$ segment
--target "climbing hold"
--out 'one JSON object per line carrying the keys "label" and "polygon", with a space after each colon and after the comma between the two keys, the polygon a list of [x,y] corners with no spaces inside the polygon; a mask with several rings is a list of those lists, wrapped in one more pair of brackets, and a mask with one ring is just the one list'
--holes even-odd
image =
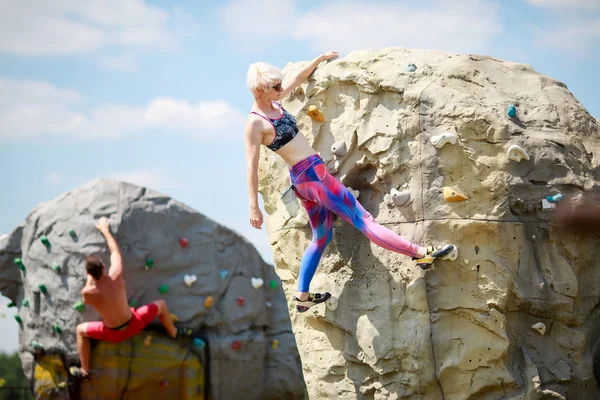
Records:
{"label": "climbing hold", "polygon": [[53,326],[53,330],[58,334],[61,334],[62,333],[62,329],[61,328],[58,324],[54,324]]}
{"label": "climbing hold", "polygon": [[47,287],[43,284],[39,284],[38,287],[40,291],[41,292],[45,294],[48,292]]}
{"label": "climbing hold", "polygon": [[188,274],[184,275],[184,284],[185,282],[186,286],[191,287],[194,282],[196,282],[197,278],[197,276],[195,275],[186,275]]}
{"label": "climbing hold", "polygon": [[60,264],[59,264],[55,262],[55,263],[52,264],[51,267],[54,272],[59,273],[61,270],[62,269]]}
{"label": "climbing hold", "polygon": [[244,304],[244,298],[241,296],[239,296],[236,301],[239,306],[243,306]]}
{"label": "climbing hold", "polygon": [[40,239],[42,243],[43,243],[45,247],[49,248],[50,246],[50,242],[46,235],[42,235]]}
{"label": "climbing hold", "polygon": [[4,387],[6,384],[6,380],[4,378],[0,378],[0,388]]}
{"label": "climbing hold", "polygon": [[162,388],[167,388],[169,385],[168,381],[164,380],[160,382],[161,389]]}
{"label": "climbing hold", "polygon": [[265,305],[267,308],[271,308],[272,307],[272,303],[268,301],[266,303],[265,301]]}
{"label": "climbing hold", "polygon": [[517,111],[515,105],[510,104],[507,109],[507,115],[512,118],[513,116],[514,118],[517,114]]}
{"label": "climbing hold", "polygon": [[193,342],[194,347],[198,349],[199,350],[203,350],[206,346],[206,342],[203,340],[199,338],[194,338],[192,342]]}
{"label": "climbing hold", "polygon": [[[439,259],[443,260],[454,261],[457,259],[458,253],[458,247],[455,245],[453,245],[453,249],[451,252],[444,256]],[[437,246],[438,249],[442,248],[440,247],[442,246]]]}
{"label": "climbing hold", "polygon": [[148,270],[153,267],[154,263],[154,259],[150,257],[146,259],[145,265],[145,269]]}
{"label": "climbing hold", "polygon": [[78,311],[81,312],[83,312],[85,309],[85,304],[80,301],[78,301],[78,302],[74,304],[73,308]]}
{"label": "climbing hold", "polygon": [[44,350],[44,346],[40,343],[34,340],[31,343],[32,348],[37,351],[41,351]]}
{"label": "climbing hold", "polygon": [[150,346],[152,342],[152,337],[151,335],[147,335],[144,339],[143,342],[146,347]]}
{"label": "climbing hold", "polygon": [[468,197],[461,193],[457,188],[453,187],[444,187],[443,190],[443,195],[446,201],[449,202],[458,202],[468,200]]}
{"label": "climbing hold", "polygon": [[457,140],[457,136],[454,134],[450,132],[444,132],[437,135],[431,137],[431,142],[437,149],[441,148],[446,144],[451,143],[449,144],[455,145]]}
{"label": "climbing hold", "polygon": [[338,300],[336,297],[332,296],[326,301],[326,306],[329,310],[334,311],[338,308]]}
{"label": "climbing hold", "polygon": [[221,270],[220,273],[221,279],[226,279],[228,275],[228,271],[226,270]]}
{"label": "climbing hold", "polygon": [[60,388],[63,389],[67,388],[67,382],[66,382],[62,381],[64,382],[60,382],[56,385]]}
{"label": "climbing hold", "polygon": [[354,190],[352,187],[348,186],[347,188],[349,192],[353,195],[354,198],[358,198],[360,195],[360,191],[358,190]]}
{"label": "climbing hold", "polygon": [[252,277],[251,280],[251,284],[253,288],[258,289],[263,286],[264,282],[262,278],[258,278]]}
{"label": "climbing hold", "polygon": [[74,229],[69,229],[68,233],[74,240],[77,236],[76,233]]}
{"label": "climbing hold", "polygon": [[310,117],[314,120],[318,122],[323,122],[324,120],[324,116],[322,111],[318,109],[315,105],[312,105],[308,107],[308,111],[307,112]]}
{"label": "climbing hold", "polygon": [[343,141],[342,141],[334,143],[331,147],[331,153],[338,157],[343,157],[347,152],[346,143]]}
{"label": "climbing hold", "polygon": [[7,303],[7,308],[17,307],[16,306],[16,304],[15,303],[11,301],[8,305]]}
{"label": "climbing hold", "polygon": [[273,350],[277,350],[277,349],[279,345],[279,341],[276,339],[275,338],[272,342],[272,348]]}
{"label": "climbing hold", "polygon": [[187,248],[187,247],[189,243],[187,238],[183,237],[181,238],[180,238],[179,242],[181,247],[183,248]]}
{"label": "climbing hold", "polygon": [[269,286],[273,289],[277,288],[277,281],[275,280],[271,280],[269,284]]}
{"label": "climbing hold", "polygon": [[411,63],[410,63],[406,65],[405,70],[408,72],[412,72],[416,71],[417,68],[415,64]]}
{"label": "climbing hold", "polygon": [[23,263],[21,258],[15,258],[14,261],[15,265],[17,265],[17,266],[21,271],[25,271],[25,267]]}
{"label": "climbing hold", "polygon": [[130,307],[136,307],[138,303],[138,300],[136,299],[132,299],[129,304]]}
{"label": "climbing hold", "polygon": [[214,301],[212,296],[208,296],[205,300],[204,303],[205,308],[210,308],[213,304]]}
{"label": "climbing hold", "polygon": [[556,203],[560,202],[563,198],[563,195],[560,193],[553,196],[550,196],[550,195],[546,197],[546,200],[551,203]]}
{"label": "climbing hold", "polygon": [[22,307],[29,307],[29,300],[23,300],[21,304]]}
{"label": "climbing hold", "polygon": [[393,188],[390,193],[393,203],[397,206],[401,207],[407,205],[410,201],[411,196],[409,191],[405,190],[401,192],[394,188]]}
{"label": "climbing hold", "polygon": [[233,341],[232,345],[232,349],[236,350],[240,349],[241,345],[241,341],[240,340],[236,340],[234,341]]}
{"label": "climbing hold", "polygon": [[535,330],[538,331],[539,334],[543,336],[544,335],[546,331],[546,327],[544,323],[540,322],[539,322],[535,324],[531,327]]}
{"label": "climbing hold", "polygon": [[14,315],[15,320],[20,324],[22,323],[22,320],[20,316],[18,315]]}
{"label": "climbing hold", "polygon": [[524,149],[517,145],[512,145],[508,148],[507,153],[507,157],[511,160],[516,162],[520,162],[522,158],[523,159],[528,160],[531,158],[529,156]]}
{"label": "climbing hold", "polygon": [[178,320],[178,316],[172,313],[170,313],[170,316],[173,322],[178,322],[179,318]]}
{"label": "climbing hold", "polygon": [[163,284],[159,286],[159,292],[162,294],[166,294],[168,291],[168,286],[167,284]]}

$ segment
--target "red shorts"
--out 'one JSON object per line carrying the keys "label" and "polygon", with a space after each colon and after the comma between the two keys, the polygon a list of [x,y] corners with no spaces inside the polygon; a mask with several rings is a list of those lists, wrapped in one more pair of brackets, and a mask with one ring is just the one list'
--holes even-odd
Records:
{"label": "red shorts", "polygon": [[154,320],[158,313],[158,306],[154,303],[142,306],[137,309],[131,307],[132,318],[125,328],[118,330],[108,328],[103,321],[98,321],[88,322],[87,331],[87,336],[94,339],[103,340],[117,343],[125,340],[140,333],[143,329],[146,326]]}

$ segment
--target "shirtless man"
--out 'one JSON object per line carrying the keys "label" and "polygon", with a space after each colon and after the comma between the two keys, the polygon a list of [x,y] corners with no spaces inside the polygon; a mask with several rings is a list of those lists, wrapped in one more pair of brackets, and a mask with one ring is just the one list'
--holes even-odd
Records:
{"label": "shirtless man", "polygon": [[169,335],[174,338],[192,335],[192,329],[176,328],[172,320],[165,301],[161,299],[135,309],[129,307],[126,293],[121,253],[118,245],[111,233],[108,219],[102,216],[96,226],[105,238],[111,254],[108,274],[104,274],[104,265],[96,255],[87,256],[86,261],[87,282],[82,291],[83,302],[94,307],[102,317],[104,321],[85,322],[78,325],[76,330],[78,350],[82,368],[71,367],[70,372],[73,376],[81,378],[88,378],[90,367],[90,338],[118,343],[141,332],[157,316]]}

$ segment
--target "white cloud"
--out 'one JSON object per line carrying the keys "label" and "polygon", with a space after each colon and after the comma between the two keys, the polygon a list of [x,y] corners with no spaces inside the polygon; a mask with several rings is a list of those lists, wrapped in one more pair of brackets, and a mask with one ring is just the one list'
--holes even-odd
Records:
{"label": "white cloud", "polygon": [[25,56],[70,55],[87,55],[107,51],[123,53],[123,56],[110,58],[100,58],[102,66],[123,70],[131,70],[135,68],[135,63],[119,57],[131,57],[131,52],[155,48],[171,48],[177,45],[177,32],[170,27],[170,22],[177,22],[181,20],[179,8],[170,14],[141,0],[63,0],[59,1],[39,0],[1,0],[0,5],[0,51]]}
{"label": "white cloud", "polygon": [[131,183],[140,186],[163,192],[170,189],[180,188],[184,183],[164,172],[159,169],[138,169],[140,170],[124,171],[109,175],[107,178]]}
{"label": "white cloud", "polygon": [[562,52],[579,55],[587,58],[600,57],[600,16],[596,18],[583,21],[573,21],[567,22],[548,28],[539,28],[534,30],[535,41],[540,45],[554,51],[558,50]]}
{"label": "white cloud", "polygon": [[209,141],[218,136],[219,140],[237,137],[243,128],[245,118],[241,112],[224,100],[210,100],[193,103],[168,97],[156,97],[143,106],[108,104],[93,108],[86,108],[84,97],[76,91],[57,87],[45,82],[14,80],[0,78],[0,126],[0,137],[15,139],[45,135],[70,135],[79,138],[108,137],[117,137],[125,134],[152,131],[168,131],[188,134],[200,140]]}
{"label": "white cloud", "polygon": [[487,0],[464,0],[449,2],[442,6],[434,7],[427,2],[416,2],[400,5],[394,2],[370,1],[359,0],[350,2],[337,1],[306,11],[301,11],[293,0],[288,0],[272,8],[263,3],[235,1],[224,8],[222,22],[224,30],[228,31],[233,38],[246,38],[242,46],[247,47],[250,38],[255,41],[260,40],[272,41],[276,39],[294,39],[307,42],[313,51],[324,51],[333,49],[344,52],[360,48],[370,48],[390,46],[425,48],[433,48],[450,51],[475,52],[485,52],[492,40],[501,30],[498,14],[498,4]]}
{"label": "white cloud", "polygon": [[59,172],[55,171],[49,171],[44,175],[43,182],[48,185],[53,186],[54,186],[62,184],[65,180],[65,176]]}
{"label": "white cloud", "polygon": [[596,8],[600,6],[600,2],[597,0],[526,0],[526,2],[535,6],[550,7],[560,8],[567,7],[583,7]]}

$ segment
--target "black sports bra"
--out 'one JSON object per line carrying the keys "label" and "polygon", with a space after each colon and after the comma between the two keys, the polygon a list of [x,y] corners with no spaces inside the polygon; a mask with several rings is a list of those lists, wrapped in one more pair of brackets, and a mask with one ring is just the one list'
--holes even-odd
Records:
{"label": "black sports bra", "polygon": [[277,151],[292,140],[297,135],[298,131],[295,118],[281,106],[281,104],[275,102],[282,111],[281,117],[275,119],[269,118],[266,116],[253,111],[251,113],[259,116],[268,121],[273,126],[275,133],[275,137],[271,144],[266,146],[273,151]]}

